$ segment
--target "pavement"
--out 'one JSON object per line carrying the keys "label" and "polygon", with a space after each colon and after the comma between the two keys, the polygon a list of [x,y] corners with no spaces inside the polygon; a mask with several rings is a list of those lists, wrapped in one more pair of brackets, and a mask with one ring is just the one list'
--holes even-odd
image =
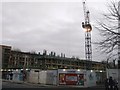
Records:
{"label": "pavement", "polygon": [[39,86],[44,87],[51,86],[55,86],[53,85],[49,85],[41,84],[31,83],[23,81],[18,81],[8,80],[4,80],[3,78],[2,82],[8,82],[16,84],[23,84],[36,87]]}
{"label": "pavement", "polygon": [[[22,81],[18,81],[8,80],[4,80],[3,78],[2,82],[5,83],[10,83],[18,84],[20,86],[25,85],[29,87],[28,88],[32,87],[37,88],[42,88],[40,87],[45,88],[87,88],[85,87],[76,86],[66,85],[50,85],[40,84],[30,83]],[[104,90],[104,86],[102,85],[99,85],[91,87],[86,87],[89,88],[91,90],[92,88],[96,89],[95,88],[97,89],[98,88],[102,90]],[[5,88],[7,87],[2,87]],[[13,84],[11,84],[11,85],[12,85]],[[22,85],[20,85],[20,84],[21,84]]]}

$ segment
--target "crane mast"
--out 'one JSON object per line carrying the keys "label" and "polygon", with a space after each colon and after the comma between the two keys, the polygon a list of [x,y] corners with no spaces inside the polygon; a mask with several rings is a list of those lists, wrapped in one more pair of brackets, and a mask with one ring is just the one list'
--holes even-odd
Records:
{"label": "crane mast", "polygon": [[85,31],[85,51],[86,63],[85,68],[88,70],[92,70],[92,52],[91,39],[91,35],[92,27],[90,23],[90,13],[86,6],[86,1],[83,1],[83,6],[84,16],[84,20],[86,21],[82,22],[82,26]]}

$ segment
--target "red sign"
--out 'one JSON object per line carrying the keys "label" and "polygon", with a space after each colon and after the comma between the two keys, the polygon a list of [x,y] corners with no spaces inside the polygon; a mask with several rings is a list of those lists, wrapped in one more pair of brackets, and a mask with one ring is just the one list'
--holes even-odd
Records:
{"label": "red sign", "polygon": [[59,84],[62,85],[84,85],[84,74],[80,74],[66,73],[60,73],[59,76]]}
{"label": "red sign", "polygon": [[78,77],[77,74],[65,74],[65,77],[66,85],[76,85],[78,81]]}

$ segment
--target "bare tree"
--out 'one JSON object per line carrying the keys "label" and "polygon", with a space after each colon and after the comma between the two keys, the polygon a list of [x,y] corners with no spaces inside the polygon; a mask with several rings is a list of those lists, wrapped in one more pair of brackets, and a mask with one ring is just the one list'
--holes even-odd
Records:
{"label": "bare tree", "polygon": [[118,53],[114,53],[112,52],[117,51],[120,52],[120,51],[118,51],[118,45],[120,48],[120,39],[119,41],[120,37],[120,24],[119,26],[120,19],[120,15],[118,7],[119,8],[118,2],[112,1],[111,2],[108,6],[108,13],[103,14],[104,20],[103,18],[101,22],[100,20],[98,21],[97,22],[98,25],[94,27],[96,28],[100,31],[100,35],[104,38],[99,42],[96,43],[99,45],[99,46],[102,52],[104,52],[108,54],[110,59],[112,57],[118,55]]}

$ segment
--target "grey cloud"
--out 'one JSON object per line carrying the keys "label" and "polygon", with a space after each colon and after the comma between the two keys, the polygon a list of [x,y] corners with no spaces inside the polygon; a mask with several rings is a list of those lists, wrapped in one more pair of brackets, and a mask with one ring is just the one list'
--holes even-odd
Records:
{"label": "grey cloud", "polygon": [[[16,2],[11,3],[7,2],[9,3],[3,3],[3,44],[9,44],[13,46],[14,47],[19,48],[23,51],[32,51],[30,50],[40,51],[44,49],[48,50],[49,51],[55,51],[58,53],[64,53],[68,56],[70,57],[73,56],[77,56],[80,58],[84,58],[84,33],[81,27],[81,23],[84,19],[83,14],[82,3],[72,2],[47,2],[30,2],[24,3],[26,2],[20,3],[19,2],[15,3]],[[98,34],[97,33],[93,31],[93,40],[95,35],[94,34]]]}

